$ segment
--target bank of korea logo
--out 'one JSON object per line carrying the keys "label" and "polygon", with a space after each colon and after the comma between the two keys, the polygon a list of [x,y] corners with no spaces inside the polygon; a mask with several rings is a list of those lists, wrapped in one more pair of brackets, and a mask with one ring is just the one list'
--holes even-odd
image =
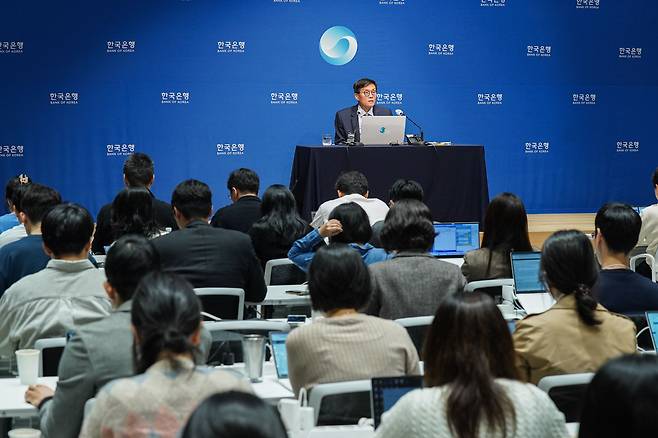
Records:
{"label": "bank of korea logo", "polygon": [[490,93],[477,93],[477,105],[503,105],[503,97],[504,97],[503,93],[494,92]]}
{"label": "bank of korea logo", "polygon": [[377,103],[383,105],[403,105],[403,93],[397,92],[385,92],[379,93],[378,91],[377,96]]}
{"label": "bank of korea logo", "polygon": [[595,105],[597,100],[597,95],[594,93],[572,93],[572,105]]}
{"label": "bank of korea logo", "polygon": [[245,151],[245,143],[216,143],[216,156],[239,156],[244,155]]}
{"label": "bank of korea logo", "polygon": [[483,7],[505,7],[506,5],[506,0],[480,0],[480,6]]}
{"label": "bank of korea logo", "polygon": [[642,53],[643,49],[640,47],[619,47],[619,53],[618,57],[621,59],[642,59]]}
{"label": "bank of korea logo", "polygon": [[576,9],[593,9],[598,10],[600,7],[600,0],[576,0]]}
{"label": "bank of korea logo", "polygon": [[79,102],[79,92],[50,92],[49,95],[49,103],[52,105],[77,105]]}
{"label": "bank of korea logo", "polygon": [[0,41],[0,54],[22,54],[24,47],[24,41]]}
{"label": "bank of korea logo", "polygon": [[534,141],[532,142],[525,142],[524,147],[524,153],[529,154],[548,153],[550,149],[550,143],[542,141]]}
{"label": "bank of korea logo", "polygon": [[640,148],[640,142],[638,141],[631,141],[625,140],[623,141],[617,141],[616,146],[616,151],[620,153],[635,152],[639,152]]}
{"label": "bank of korea logo", "polygon": [[11,144],[13,145],[0,145],[0,157],[24,157],[24,145],[17,145]]}
{"label": "bank of korea logo", "polygon": [[118,144],[114,143],[106,144],[106,156],[129,156],[135,152],[135,144],[122,143]]}
{"label": "bank of korea logo", "polygon": [[271,104],[281,105],[288,104],[288,105],[293,104],[297,104],[299,100],[299,92],[270,92],[270,100]]}
{"label": "bank of korea logo", "polygon": [[353,32],[345,26],[335,26],[326,30],[320,38],[319,47],[322,58],[328,63],[334,65],[344,65],[348,63],[355,57],[357,50],[357,41]]}

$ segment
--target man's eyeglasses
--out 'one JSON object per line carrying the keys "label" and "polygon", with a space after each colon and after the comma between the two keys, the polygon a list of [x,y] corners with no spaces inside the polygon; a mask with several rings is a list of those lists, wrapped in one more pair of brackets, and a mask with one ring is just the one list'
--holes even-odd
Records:
{"label": "man's eyeglasses", "polygon": [[364,90],[360,93],[367,97],[374,96],[372,97],[376,97],[377,93],[377,91],[375,90],[372,91],[368,90]]}

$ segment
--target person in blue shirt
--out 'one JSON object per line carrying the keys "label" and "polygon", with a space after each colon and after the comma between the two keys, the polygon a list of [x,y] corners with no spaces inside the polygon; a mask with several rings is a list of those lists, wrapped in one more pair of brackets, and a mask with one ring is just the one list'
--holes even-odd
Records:
{"label": "person in blue shirt", "polygon": [[330,243],[346,243],[360,254],[363,260],[367,265],[386,260],[393,257],[384,250],[367,243],[373,235],[368,216],[364,209],[355,202],[350,202],[336,206],[329,216],[329,220],[318,229],[313,230],[305,236],[295,241],[288,254],[288,258],[296,265],[306,272],[318,248],[325,245],[324,239],[328,238]]}
{"label": "person in blue shirt", "polygon": [[597,213],[595,220],[595,232],[594,243],[597,256],[601,265],[601,271],[593,288],[593,294],[600,303],[609,310],[614,312],[631,314],[653,310],[658,310],[658,285],[645,277],[630,270],[628,255],[637,243],[642,223],[639,215],[631,206],[619,203],[607,203]]}
{"label": "person in blue shirt", "polygon": [[30,178],[25,174],[20,174],[10,179],[7,183],[5,189],[5,197],[9,212],[7,214],[0,216],[0,233],[1,233],[20,224],[16,215],[16,206],[13,205],[12,199],[15,189],[22,184],[30,184],[31,182]]}

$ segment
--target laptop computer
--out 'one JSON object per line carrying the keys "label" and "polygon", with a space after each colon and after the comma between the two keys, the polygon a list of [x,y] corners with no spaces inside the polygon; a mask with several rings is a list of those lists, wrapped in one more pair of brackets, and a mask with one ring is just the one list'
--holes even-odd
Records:
{"label": "laptop computer", "polygon": [[658,311],[646,311],[645,314],[648,328],[650,333],[654,351],[656,350],[656,344],[658,337]]}
{"label": "laptop computer", "polygon": [[431,250],[431,254],[437,257],[463,257],[466,252],[480,248],[479,233],[479,223],[475,222],[465,222],[463,223],[435,223],[434,227],[436,235],[433,246]]}
{"label": "laptop computer", "polygon": [[415,389],[422,388],[423,384],[423,376],[402,376],[400,377],[390,377],[372,378],[371,383],[372,387],[371,394],[371,401],[372,417],[374,421],[375,428],[377,428],[381,422],[381,418],[382,414],[392,408],[395,403],[403,396],[407,393]]}
{"label": "laptop computer", "polygon": [[404,144],[404,135],[406,120],[406,116],[365,116],[361,118],[360,137],[360,141],[365,145],[375,145]]}
{"label": "laptop computer", "polygon": [[272,350],[272,354],[279,383],[286,389],[291,390],[292,387],[289,380],[288,371],[288,366],[286,345],[286,341],[288,334],[287,332],[270,332],[269,336]]}
{"label": "laptop computer", "polygon": [[549,309],[555,302],[551,295],[544,289],[544,285],[540,279],[540,265],[541,253],[536,250],[531,252],[511,252],[511,259],[512,275],[514,280],[516,297],[528,314],[541,313]]}

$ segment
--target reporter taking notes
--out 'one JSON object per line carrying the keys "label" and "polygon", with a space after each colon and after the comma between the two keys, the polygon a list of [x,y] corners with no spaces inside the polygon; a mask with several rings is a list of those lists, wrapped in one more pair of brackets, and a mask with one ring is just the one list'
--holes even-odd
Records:
{"label": "reporter taking notes", "polygon": [[349,134],[353,133],[355,142],[361,142],[360,132],[363,117],[374,116],[392,116],[390,109],[376,105],[377,95],[377,85],[374,80],[367,78],[358,79],[353,85],[354,97],[358,103],[356,105],[342,109],[336,113],[335,120],[335,144],[343,144],[347,142]]}

